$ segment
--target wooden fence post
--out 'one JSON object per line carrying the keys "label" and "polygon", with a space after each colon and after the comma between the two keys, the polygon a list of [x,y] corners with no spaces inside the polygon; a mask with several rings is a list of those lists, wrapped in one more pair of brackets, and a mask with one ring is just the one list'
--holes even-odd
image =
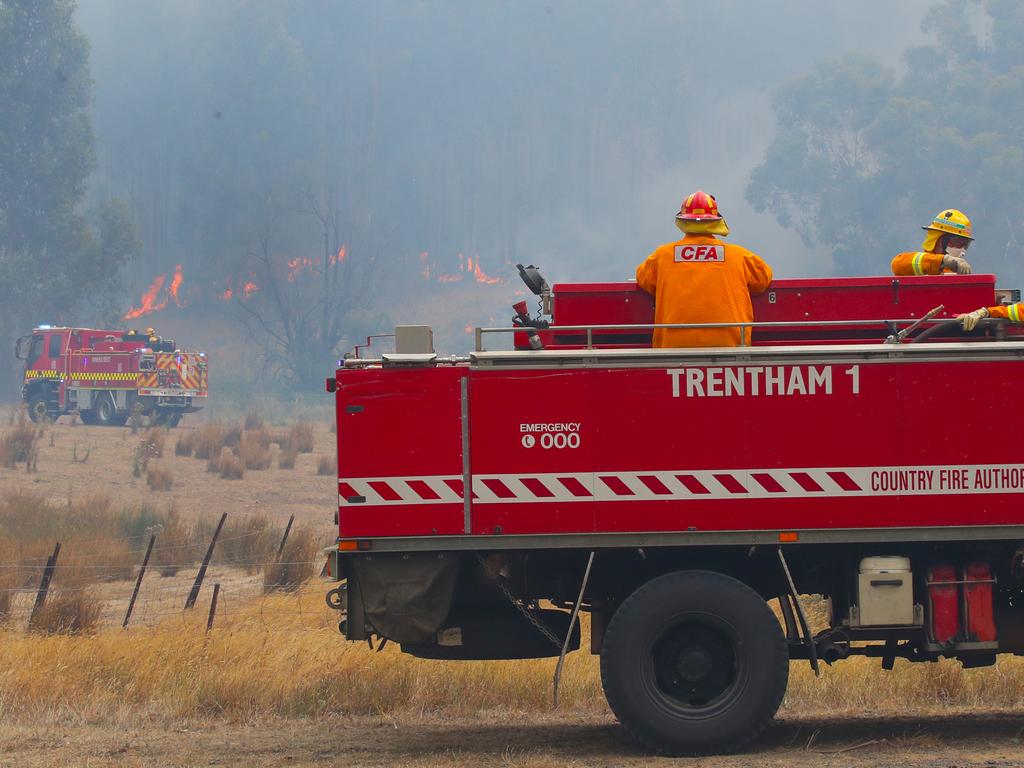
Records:
{"label": "wooden fence post", "polygon": [[147,549],[143,560],[123,622],[122,627],[127,628],[140,588],[154,545],[157,534],[151,534]]}
{"label": "wooden fence post", "polygon": [[34,605],[29,619],[30,627],[38,612],[44,605],[60,551],[61,547],[61,543],[57,541],[54,551],[48,558],[38,589]]}
{"label": "wooden fence post", "polygon": [[220,583],[215,583],[209,611],[208,619],[206,629],[207,634],[211,630],[213,625],[217,607],[220,588]]}
{"label": "wooden fence post", "polygon": [[294,521],[294,514],[290,515],[290,516],[278,548],[276,556],[276,561],[280,561],[282,553]]}
{"label": "wooden fence post", "polygon": [[211,558],[213,553],[216,542],[227,516],[226,511],[222,516],[216,528],[205,556],[197,573],[196,578],[185,603],[185,609],[193,608],[195,604]]}

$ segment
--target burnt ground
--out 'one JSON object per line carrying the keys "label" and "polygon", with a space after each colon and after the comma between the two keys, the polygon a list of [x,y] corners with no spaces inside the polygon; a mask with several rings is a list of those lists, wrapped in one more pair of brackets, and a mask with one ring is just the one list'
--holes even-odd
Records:
{"label": "burnt ground", "polygon": [[1024,765],[1024,717],[1012,712],[963,713],[904,717],[788,717],[780,719],[747,752],[728,756],[674,760],[644,756],[611,717],[564,717],[546,722],[509,717],[509,722],[364,718],[312,720],[273,720],[244,725],[230,724],[168,725],[0,726],[0,765],[33,768],[45,766],[263,766],[521,766],[531,768],[554,766],[621,766],[676,765],[733,768],[770,767],[815,768],[879,766],[918,768],[1010,767]]}

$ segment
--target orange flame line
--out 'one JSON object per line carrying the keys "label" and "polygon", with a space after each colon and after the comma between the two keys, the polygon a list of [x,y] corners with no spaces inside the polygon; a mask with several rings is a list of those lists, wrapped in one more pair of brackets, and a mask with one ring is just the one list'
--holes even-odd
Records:
{"label": "orange flame line", "polygon": [[168,288],[168,292],[172,298],[177,307],[185,307],[185,302],[179,296],[179,290],[183,282],[183,268],[181,264],[177,264],[175,268],[174,274],[171,282]]}
{"label": "orange flame line", "polygon": [[166,277],[165,273],[157,276],[149,287],[142,296],[139,308],[132,308],[123,316],[122,320],[127,320],[136,318],[157,311],[161,310],[167,306],[168,300],[165,298],[162,303],[157,304],[156,299],[163,287]]}

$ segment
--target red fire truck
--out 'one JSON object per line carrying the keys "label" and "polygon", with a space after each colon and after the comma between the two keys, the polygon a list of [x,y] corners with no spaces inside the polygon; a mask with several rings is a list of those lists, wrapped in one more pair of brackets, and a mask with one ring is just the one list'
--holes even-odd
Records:
{"label": "red fire truck", "polygon": [[[619,722],[649,750],[673,755],[727,751],[745,745],[770,722],[785,693],[790,659],[832,664],[852,656],[876,657],[890,670],[896,660],[958,659],[966,667],[991,665],[999,653],[1024,654],[1024,451],[1018,389],[1024,374],[1024,334],[1001,321],[987,321],[967,335],[953,315],[1019,297],[996,289],[992,275],[778,280],[756,302],[751,345],[731,348],[651,349],[652,300],[632,283],[548,285],[533,267],[521,271],[550,319],[533,317],[520,301],[512,328],[477,329],[475,350],[467,356],[438,357],[425,327],[397,328],[395,353],[347,361],[326,384],[337,400],[339,536],[326,572],[340,583],[327,600],[344,613],[340,628],[349,641],[396,641],[406,653],[434,660],[560,657],[580,646],[577,612],[590,612],[590,652],[599,654],[603,689]],[[827,625],[811,628],[807,594],[828,607]]]}
{"label": "red fire truck", "polygon": [[52,420],[77,409],[86,424],[123,425],[136,408],[152,424],[177,425],[183,414],[200,410],[208,394],[208,362],[205,353],[180,351],[173,339],[165,339],[151,333],[81,328],[41,326],[17,340],[16,357],[25,361],[22,396],[33,421]]}

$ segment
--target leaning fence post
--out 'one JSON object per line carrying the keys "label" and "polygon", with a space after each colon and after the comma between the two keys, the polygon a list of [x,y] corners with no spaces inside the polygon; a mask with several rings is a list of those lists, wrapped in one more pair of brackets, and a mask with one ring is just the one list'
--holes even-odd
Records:
{"label": "leaning fence post", "polygon": [[277,551],[275,562],[280,561],[282,554],[284,548],[294,521],[294,513],[289,518]]}
{"label": "leaning fence post", "polygon": [[218,537],[227,516],[226,511],[222,516],[215,530],[209,546],[196,577],[185,604],[185,610],[194,607],[196,601],[210,561]]}
{"label": "leaning fence post", "polygon": [[206,629],[207,634],[211,630],[213,625],[217,607],[220,588],[220,583],[215,583],[209,611],[208,619]]}
{"label": "leaning fence post", "polygon": [[54,551],[48,558],[38,589],[34,605],[29,620],[31,626],[38,612],[44,605],[48,592],[52,577],[61,548],[60,542],[56,542]]}
{"label": "leaning fence post", "polygon": [[156,534],[151,534],[147,549],[129,602],[123,622],[122,627],[127,628],[139,591],[155,542]]}

